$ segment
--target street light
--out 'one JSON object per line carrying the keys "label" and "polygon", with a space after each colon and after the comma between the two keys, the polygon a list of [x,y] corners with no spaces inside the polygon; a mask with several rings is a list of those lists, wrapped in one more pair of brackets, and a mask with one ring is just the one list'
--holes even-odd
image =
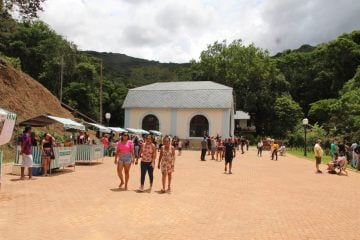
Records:
{"label": "street light", "polygon": [[106,113],[105,116],[105,117],[107,121],[107,125],[109,128],[109,121],[111,117],[111,114],[110,113]]}
{"label": "street light", "polygon": [[304,126],[304,143],[305,141],[304,146],[304,156],[307,156],[307,147],[306,149],[307,143],[306,138],[307,130],[307,126],[309,122],[307,118],[304,118],[302,121],[302,122]]}

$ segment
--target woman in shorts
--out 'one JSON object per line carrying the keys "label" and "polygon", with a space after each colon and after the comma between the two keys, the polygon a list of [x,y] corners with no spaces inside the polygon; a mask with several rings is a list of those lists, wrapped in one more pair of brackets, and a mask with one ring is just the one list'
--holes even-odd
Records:
{"label": "woman in shorts", "polygon": [[[121,139],[120,140],[117,144],[117,150],[115,156],[114,164],[117,164],[117,173],[120,180],[120,183],[119,188],[121,188],[125,183],[125,190],[129,189],[128,188],[129,173],[130,169],[132,163],[134,163],[134,147],[133,143],[130,139],[129,141],[129,137],[128,133],[122,133]],[[125,180],[124,182],[123,173],[123,169],[125,173]]]}
{"label": "woman in shorts", "polygon": [[55,140],[49,133],[45,133],[44,136],[44,138],[42,139],[40,147],[41,151],[42,163],[43,171],[42,176],[47,176],[48,169],[51,162],[51,158],[53,155],[53,145],[55,141]]}
{"label": "woman in shorts", "polygon": [[161,192],[165,193],[166,178],[168,178],[168,191],[171,191],[171,189],[172,173],[174,172],[175,154],[175,149],[170,143],[170,138],[166,135],[163,140],[163,145],[160,151],[159,161],[158,164],[158,168],[161,169],[162,175],[162,187]]}
{"label": "woman in shorts", "polygon": [[216,149],[216,161],[218,161],[219,160],[219,156],[220,154],[220,161],[222,161],[223,155],[223,142],[220,137],[217,142]]}

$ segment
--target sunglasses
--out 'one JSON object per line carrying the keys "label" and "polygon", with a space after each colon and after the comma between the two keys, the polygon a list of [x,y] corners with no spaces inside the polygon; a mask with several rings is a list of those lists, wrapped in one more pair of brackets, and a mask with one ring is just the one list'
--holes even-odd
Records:
{"label": "sunglasses", "polygon": [[122,136],[126,136],[129,137],[127,136],[129,135],[125,134]]}

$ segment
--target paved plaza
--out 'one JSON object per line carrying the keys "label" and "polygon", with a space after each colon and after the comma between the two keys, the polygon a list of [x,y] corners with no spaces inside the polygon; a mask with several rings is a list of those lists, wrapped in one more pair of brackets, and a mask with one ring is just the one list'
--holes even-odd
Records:
{"label": "paved plaza", "polygon": [[139,185],[139,166],[132,166],[128,192],[117,189],[119,183],[112,158],[105,158],[103,164],[76,166],[75,172],[69,169],[49,177],[38,177],[34,180],[17,181],[18,176],[6,175],[0,199],[0,239],[137,239],[260,239],[360,239],[360,174],[349,171],[349,176],[342,176],[326,174],[315,174],[314,162],[291,156],[279,157],[279,161],[269,161],[269,152],[264,152],[263,158],[258,158],[254,148],[242,155],[238,152],[234,160],[233,175],[224,174],[223,162],[212,161],[208,155],[205,162],[200,162],[200,151],[184,151],[181,157],[177,157],[171,193],[160,194],[161,182],[159,169],[155,171],[155,183],[152,191],[140,193],[136,191]]}

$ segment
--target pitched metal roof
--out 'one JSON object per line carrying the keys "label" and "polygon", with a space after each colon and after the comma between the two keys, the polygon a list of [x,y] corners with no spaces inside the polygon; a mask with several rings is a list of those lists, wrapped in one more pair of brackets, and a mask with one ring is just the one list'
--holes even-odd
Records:
{"label": "pitched metal roof", "polygon": [[187,82],[166,82],[156,83],[132,89],[130,89],[124,101],[123,108],[232,108],[233,100],[233,89],[230,87],[209,81],[191,81]]}

